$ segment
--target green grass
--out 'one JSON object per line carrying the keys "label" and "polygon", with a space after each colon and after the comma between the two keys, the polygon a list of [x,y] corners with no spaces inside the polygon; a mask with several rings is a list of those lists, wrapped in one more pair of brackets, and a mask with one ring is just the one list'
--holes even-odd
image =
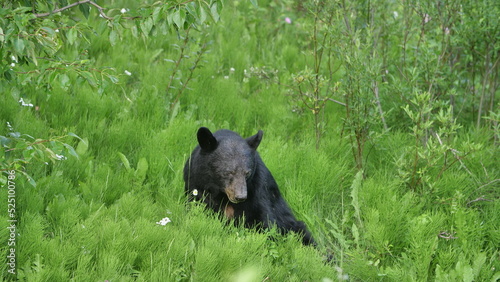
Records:
{"label": "green grass", "polygon": [[[174,59],[179,53],[169,45],[178,42],[175,35],[153,37],[147,40],[128,38],[111,47],[105,38],[93,37],[96,42],[89,52],[95,55],[97,67],[113,67],[120,76],[120,85],[109,85],[102,94],[77,77],[69,75],[70,81],[66,88],[54,88],[49,91],[22,91],[21,95],[30,99],[39,109],[23,107],[8,93],[1,94],[0,131],[7,132],[6,123],[10,122],[16,131],[40,138],[47,138],[73,132],[88,141],[88,147],[75,138],[64,139],[76,148],[81,156],[46,164],[37,162],[27,165],[26,171],[36,179],[37,187],[31,187],[19,172],[15,181],[18,223],[16,242],[18,279],[25,281],[320,281],[336,281],[346,274],[352,281],[493,281],[499,278],[500,214],[498,195],[500,172],[498,164],[499,151],[488,138],[490,133],[464,129],[459,132],[458,139],[476,141],[484,146],[465,160],[466,169],[457,164],[448,169],[432,188],[422,191],[411,190],[400,179],[395,161],[414,144],[407,130],[394,129],[370,144],[364,179],[356,180],[355,164],[342,127],[343,108],[330,103],[326,109],[327,127],[320,148],[316,150],[311,115],[293,113],[287,86],[291,72],[303,68],[306,63],[292,26],[278,24],[279,16],[271,10],[257,22],[249,3],[241,2],[237,6],[227,3],[220,23],[210,28],[209,38],[213,41],[205,63],[180,99],[181,110],[172,116],[165,90],[173,65],[163,59]],[[226,223],[217,216],[195,204],[187,204],[184,196],[182,174],[184,164],[196,143],[196,131],[202,125],[211,129],[228,128],[249,137],[262,128],[264,137],[258,151],[276,179],[284,196],[299,219],[304,220],[319,243],[318,249],[302,246],[296,236],[260,233]],[[264,66],[279,70],[280,85],[261,79],[244,80],[244,70]],[[0,213],[0,254],[8,254],[7,215],[3,204]],[[1,264],[1,278],[10,279],[6,265]],[[7,189],[0,189],[0,202],[7,203]],[[172,221],[163,227],[155,223],[167,216]],[[324,257],[331,253],[334,259],[329,264]],[[128,160],[130,167],[125,164],[121,154]],[[126,69],[132,76],[123,75]]]}

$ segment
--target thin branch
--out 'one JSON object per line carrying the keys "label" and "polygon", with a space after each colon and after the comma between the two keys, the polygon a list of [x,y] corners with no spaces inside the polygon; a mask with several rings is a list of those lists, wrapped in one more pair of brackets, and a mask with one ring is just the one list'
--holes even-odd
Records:
{"label": "thin branch", "polygon": [[331,98],[326,98],[326,100],[336,103],[345,107],[346,107],[346,104],[344,103]]}
{"label": "thin branch", "polygon": [[493,200],[485,199],[484,196],[484,195],[480,197],[470,201],[465,205],[470,206],[470,204],[474,203],[475,202],[484,201],[493,202]]}
{"label": "thin branch", "polygon": [[453,239],[458,239],[458,237],[455,237],[456,232],[455,234],[455,232],[448,233],[450,232],[443,231],[438,234],[438,237],[443,238],[448,240]]}
{"label": "thin branch", "polygon": [[476,191],[492,184],[500,181],[500,179],[497,179],[493,180],[487,183],[482,185],[475,189],[475,191]]}
{"label": "thin branch", "polygon": [[44,13],[34,14],[37,18],[49,16],[53,14],[58,13],[76,6],[83,4],[89,4],[97,8],[99,12],[102,17],[108,20],[113,20],[113,18],[108,16],[103,12],[104,8],[103,8],[94,2],[90,0],[83,0],[68,5],[64,7],[57,9],[56,9],[51,12]]}

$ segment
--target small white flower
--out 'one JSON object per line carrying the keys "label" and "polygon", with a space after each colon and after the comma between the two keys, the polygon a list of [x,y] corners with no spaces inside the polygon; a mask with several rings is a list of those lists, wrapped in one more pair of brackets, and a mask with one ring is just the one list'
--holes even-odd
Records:
{"label": "small white flower", "polygon": [[17,63],[18,61],[16,57],[12,55],[11,57],[12,61]]}
{"label": "small white flower", "polygon": [[123,8],[119,11],[123,14],[127,12],[127,9]]}
{"label": "small white flower", "polygon": [[198,191],[199,190],[195,189],[192,191],[192,195],[197,196],[198,195]]}
{"label": "small white flower", "polygon": [[398,18],[398,13],[399,12],[395,11],[393,12],[393,16],[395,19]]}
{"label": "small white flower", "polygon": [[130,76],[133,74],[127,70],[125,70],[124,73],[129,76]]}
{"label": "small white flower", "polygon": [[20,98],[19,103],[21,103],[21,106],[29,107],[33,107],[34,105],[30,103],[25,103],[23,99],[24,98]]}
{"label": "small white flower", "polygon": [[55,155],[58,160],[65,160],[68,158],[63,155],[59,155],[57,154]]}
{"label": "small white flower", "polygon": [[450,30],[447,26],[445,29],[445,33],[447,36],[450,32]]}
{"label": "small white flower", "polygon": [[231,73],[234,73],[235,71],[235,69],[231,67],[230,70]]}
{"label": "small white flower", "polygon": [[224,76],[224,79],[229,79],[229,76]]}
{"label": "small white flower", "polygon": [[424,16],[424,23],[428,23],[431,19],[430,15],[426,14]]}
{"label": "small white flower", "polygon": [[11,67],[15,67],[16,64],[15,63],[11,63],[10,65]]}
{"label": "small white flower", "polygon": [[156,224],[164,226],[170,222],[172,221],[167,217],[166,217],[162,219],[158,222],[156,222]]}
{"label": "small white flower", "polygon": [[59,31],[59,29],[55,29],[55,32],[58,33]]}

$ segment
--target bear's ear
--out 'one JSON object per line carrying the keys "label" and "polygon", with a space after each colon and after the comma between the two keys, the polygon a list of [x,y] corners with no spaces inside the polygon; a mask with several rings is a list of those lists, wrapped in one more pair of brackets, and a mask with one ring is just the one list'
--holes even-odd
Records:
{"label": "bear's ear", "polygon": [[205,127],[200,127],[197,133],[197,136],[198,142],[202,150],[208,151],[212,151],[216,149],[218,145],[216,138],[213,135],[209,129]]}
{"label": "bear's ear", "polygon": [[246,140],[248,144],[252,149],[256,150],[260,143],[262,139],[263,133],[262,129],[261,131],[260,129],[257,134],[253,136],[247,138]]}

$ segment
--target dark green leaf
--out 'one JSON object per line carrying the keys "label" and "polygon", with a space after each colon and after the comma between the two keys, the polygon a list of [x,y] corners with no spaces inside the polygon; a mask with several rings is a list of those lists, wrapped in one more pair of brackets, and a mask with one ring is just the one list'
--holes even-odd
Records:
{"label": "dark green leaf", "polygon": [[90,6],[87,4],[81,4],[79,5],[78,5],[80,10],[85,17],[86,18],[88,19],[90,11]]}

